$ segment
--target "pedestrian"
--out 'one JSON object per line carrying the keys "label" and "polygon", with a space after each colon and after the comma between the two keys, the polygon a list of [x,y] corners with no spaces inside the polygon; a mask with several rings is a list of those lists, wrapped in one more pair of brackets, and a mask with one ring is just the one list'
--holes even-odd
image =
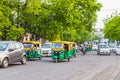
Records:
{"label": "pedestrian", "polygon": [[82,54],[85,55],[87,51],[87,49],[85,45],[86,44],[84,44],[81,49]]}

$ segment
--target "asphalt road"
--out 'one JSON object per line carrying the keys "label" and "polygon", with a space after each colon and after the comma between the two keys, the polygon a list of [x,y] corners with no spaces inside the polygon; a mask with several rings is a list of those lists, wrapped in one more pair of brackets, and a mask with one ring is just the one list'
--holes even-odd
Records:
{"label": "asphalt road", "polygon": [[84,56],[80,53],[78,53],[76,58],[71,58],[69,63],[67,60],[61,61],[55,64],[51,58],[52,57],[43,57],[42,60],[37,60],[37,59],[29,61],[28,61],[26,65],[21,65],[20,63],[16,63],[11,65],[7,68],[6,69],[0,68],[0,80],[120,80],[120,56],[113,55],[109,56],[104,56],[96,55],[96,53],[94,52],[89,52]]}

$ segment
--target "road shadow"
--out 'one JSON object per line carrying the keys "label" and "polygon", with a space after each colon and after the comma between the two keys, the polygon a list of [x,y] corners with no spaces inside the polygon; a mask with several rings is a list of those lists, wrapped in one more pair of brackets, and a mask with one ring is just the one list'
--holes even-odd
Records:
{"label": "road shadow", "polygon": [[10,65],[6,68],[2,68],[4,67],[0,66],[0,69],[5,69],[14,67],[19,66],[24,66],[19,62],[15,62],[17,63],[9,64]]}

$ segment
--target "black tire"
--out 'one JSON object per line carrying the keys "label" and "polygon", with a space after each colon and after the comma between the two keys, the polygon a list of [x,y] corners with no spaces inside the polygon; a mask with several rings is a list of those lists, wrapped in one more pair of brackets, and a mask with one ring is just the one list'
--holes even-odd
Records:
{"label": "black tire", "polygon": [[42,60],[42,56],[38,58],[40,59],[38,60]]}
{"label": "black tire", "polygon": [[21,64],[24,64],[22,65],[26,64],[27,60],[26,56],[23,56],[21,60]]}
{"label": "black tire", "polygon": [[30,58],[27,58],[28,61],[30,61]]}
{"label": "black tire", "polygon": [[70,60],[70,58],[68,58],[68,63]]}
{"label": "black tire", "polygon": [[54,58],[54,62],[57,63],[58,61],[57,57],[55,60]]}
{"label": "black tire", "polygon": [[100,55],[98,51],[97,54],[98,55]]}
{"label": "black tire", "polygon": [[2,66],[3,68],[7,68],[9,64],[9,62],[7,58],[4,58],[2,62]]}
{"label": "black tire", "polygon": [[76,58],[76,55],[73,56]]}

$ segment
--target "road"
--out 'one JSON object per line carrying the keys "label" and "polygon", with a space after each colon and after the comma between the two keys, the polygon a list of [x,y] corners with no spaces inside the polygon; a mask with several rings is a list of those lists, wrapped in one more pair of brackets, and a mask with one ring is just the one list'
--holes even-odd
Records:
{"label": "road", "polygon": [[94,52],[90,53],[88,53],[84,56],[80,53],[78,53],[76,58],[71,58],[69,63],[67,60],[61,61],[55,64],[51,58],[52,57],[43,57],[42,60],[37,60],[37,59],[29,61],[28,61],[26,65],[21,65],[20,63],[16,63],[11,65],[7,68],[6,69],[0,68],[0,80],[120,80],[120,56],[113,55],[109,56],[104,56],[96,55],[96,53]]}

